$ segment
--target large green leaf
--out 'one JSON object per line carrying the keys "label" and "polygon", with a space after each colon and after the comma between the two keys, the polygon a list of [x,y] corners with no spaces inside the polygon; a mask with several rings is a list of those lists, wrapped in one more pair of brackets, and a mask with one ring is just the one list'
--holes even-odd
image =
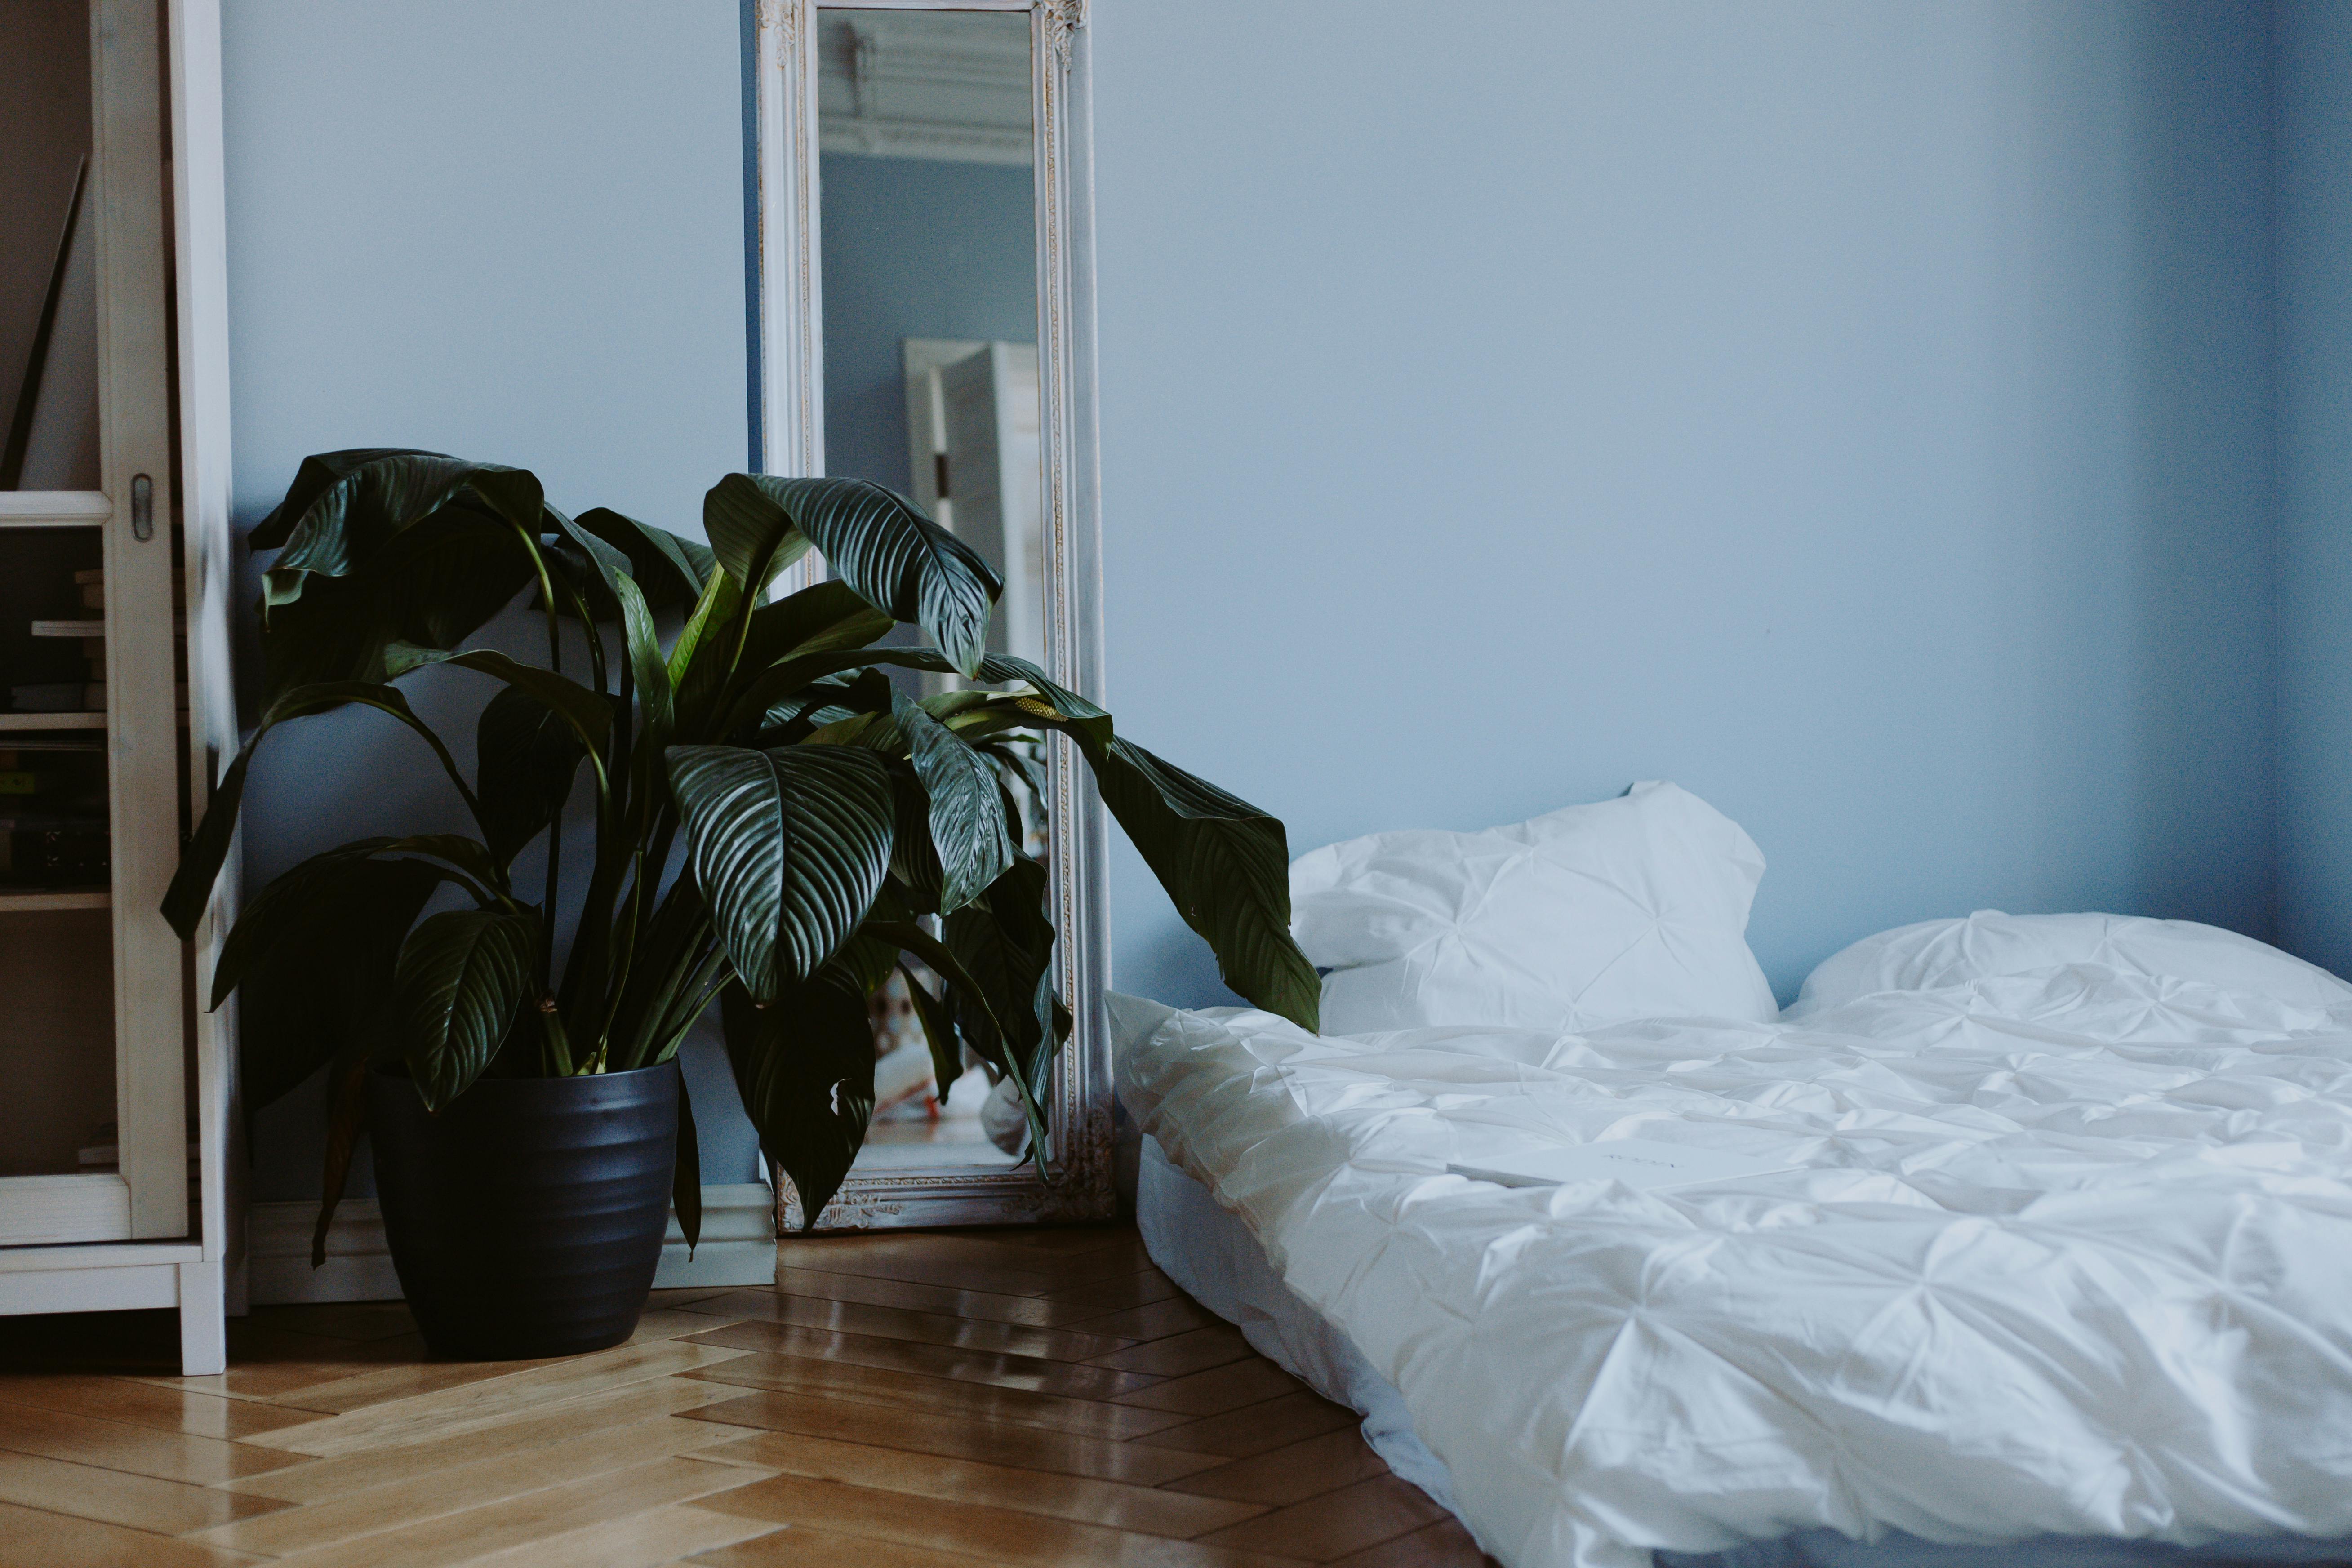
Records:
{"label": "large green leaf", "polygon": [[698,1136],[682,1069],[678,1076],[678,1117],[673,1174],[673,1205],[691,1258],[698,1241],[701,1215]]}
{"label": "large green leaf", "polygon": [[[744,599],[733,577],[719,571],[707,580],[677,639],[672,644],[667,656],[667,667],[674,689],[679,692],[681,704],[693,664],[725,629],[734,624]],[[718,671],[713,683],[724,683],[729,654],[717,654]],[[690,728],[687,733],[699,733]]]}
{"label": "large green leaf", "polygon": [[443,648],[458,645],[514,599],[536,574],[523,540],[509,521],[463,494],[393,538],[345,575],[308,574],[300,596],[268,606],[261,641],[268,691],[273,696],[293,686],[334,679],[383,679],[383,649],[394,640]]}
{"label": "large green leaf", "polygon": [[824,554],[829,572],[879,608],[928,632],[956,670],[974,676],[984,655],[987,621],[1002,585],[984,560],[953,535],[924,518],[906,500],[870,481],[852,479],[791,479],[732,473],[706,497],[705,523],[719,562],[750,590],[761,587],[801,537]]}
{"label": "large green leaf", "polygon": [[401,1006],[403,1051],[411,1075],[428,1108],[436,1111],[468,1089],[495,1056],[530,986],[534,921],[505,910],[451,910],[427,918],[412,931],[401,951],[395,978]]}
{"label": "large green leaf", "polygon": [[[988,983],[968,971],[957,952],[913,921],[876,920],[868,921],[866,932],[915,955],[942,978],[944,1005],[953,1013],[956,1027],[976,1052],[998,1067],[1013,1082],[1033,1133],[1032,1150],[1041,1167],[1051,1178],[1045,1154],[1048,1122],[1044,1103],[1044,1085],[1050,1074],[1053,1052],[1038,1053],[1033,1059],[1034,1073],[1018,1070],[1004,1053],[1004,1041],[1022,1026],[1018,1004],[1000,1005]],[[1056,1040],[1066,1037],[1068,1016],[1045,986],[1045,998],[1054,1020]]]}
{"label": "large green leaf", "polygon": [[804,1229],[812,1227],[845,1177],[865,1137],[874,1103],[875,1038],[866,994],[841,967],[828,967],[814,978],[793,986],[765,1007],[758,1005],[741,985],[730,984],[721,993],[721,1019],[730,1062],[744,1107],[765,1148],[798,1188]]}
{"label": "large green leaf", "polygon": [[953,1021],[952,1002],[930,991],[910,965],[901,963],[900,968],[932,1059],[935,1083],[940,1102],[945,1103],[964,1069],[961,1041]]}
{"label": "large green leaf", "polygon": [[418,859],[371,860],[331,852],[305,862],[278,877],[245,908],[216,967],[213,1004],[216,1007],[233,987],[241,991],[238,1033],[244,1099],[249,1110],[267,1107],[307,1079],[340,1050],[367,1035],[383,1017],[401,944],[430,896],[451,875],[440,866]]}
{"label": "large green leaf", "polygon": [[[862,669],[872,675],[891,668],[941,673],[962,673],[940,652],[918,647],[871,647],[793,656],[743,683],[725,721],[724,732],[731,733],[760,721],[772,708],[790,702],[817,683],[847,671]],[[1065,724],[1108,737],[1111,716],[1056,687],[1050,690],[1069,700],[1078,716],[1067,718],[1049,701],[1036,707],[1023,722],[1035,725],[1063,717]],[[1044,677],[1032,664],[1004,656],[990,655],[981,660],[976,678],[984,681],[1009,682]],[[982,699],[1006,708],[1023,700],[1002,693],[980,693]]]}
{"label": "large green leaf", "polygon": [[1054,1056],[1068,1031],[1056,1026],[1061,1013],[1050,978],[1055,933],[1044,908],[1047,879],[1044,865],[1024,858],[1016,860],[980,902],[958,910],[943,921],[943,937],[973,986],[989,1000],[985,1015],[973,1009],[968,997],[959,994],[958,1023],[965,1037],[1019,1079],[1040,1147],[1045,1134],[1044,1109]]}
{"label": "large green leaf", "polygon": [[1290,936],[1286,837],[1281,821],[1120,738],[1103,743],[1081,743],[1107,805],[1160,882],[1183,919],[1215,952],[1225,984],[1252,1003],[1314,1031],[1319,1017],[1319,978]]}
{"label": "large green leaf", "polygon": [[601,507],[583,511],[575,521],[578,526],[625,553],[632,574],[651,606],[664,608],[691,605],[717,568],[714,554],[706,545]]}
{"label": "large green leaf", "polygon": [[[536,533],[544,498],[538,479],[527,471],[423,452],[395,452],[369,457],[318,486],[319,471],[305,469],[287,500],[253,535],[254,548],[268,548],[283,540],[283,549],[265,573],[265,603],[274,606],[299,598],[309,575],[350,575],[398,533],[426,518],[466,491],[517,528]],[[286,515],[299,500],[299,515]]]}
{"label": "large green leaf", "polygon": [[1006,820],[995,770],[987,758],[902,694],[896,699],[892,713],[908,745],[913,767],[927,796],[929,834],[942,873],[938,907],[942,913],[953,912],[978,897],[1013,864],[1015,851]]}
{"label": "large green leaf", "polygon": [[359,1140],[365,1129],[366,1076],[375,1061],[381,1040],[372,1037],[355,1041],[338,1051],[331,1071],[325,1111],[325,1134],[322,1159],[320,1205],[314,1226],[310,1259],[313,1269],[325,1266],[327,1240],[333,1217],[347,1184],[349,1168]]}
{"label": "large green leaf", "polygon": [[297,688],[273,701],[215,786],[203,819],[184,849],[182,859],[161,908],[165,919],[184,939],[193,939],[235,833],[244,784],[252,756],[267,735],[279,723],[349,705],[369,706],[394,716],[426,741],[478,826],[481,815],[478,800],[439,737],[413,712],[402,692],[391,686],[366,682],[338,681]]}
{"label": "large green leaf", "polygon": [[887,887],[911,913],[938,914],[943,874],[936,848],[931,843],[928,800],[909,763],[893,763],[897,823]]}
{"label": "large green leaf", "polygon": [[249,542],[253,550],[273,550],[284,547],[295,528],[321,499],[363,468],[385,458],[439,458],[441,455],[406,448],[356,448],[317,454],[303,458],[284,499],[252,531]]}
{"label": "large green leaf", "polygon": [[689,836],[689,864],[736,973],[756,1002],[772,1002],[829,962],[865,917],[887,869],[895,827],[893,794],[887,764],[875,754],[843,747],[794,746],[760,752],[727,747],[673,747],[668,753],[670,778]]}
{"label": "large green leaf", "polygon": [[504,865],[560,816],[588,749],[566,720],[529,693],[513,686],[500,689],[485,708],[477,726],[478,785],[488,851]]}
{"label": "large green leaf", "polygon": [[782,659],[863,646],[888,630],[894,623],[842,582],[826,581],[753,610],[740,628],[740,647],[699,633],[681,678],[677,701],[684,734],[706,733],[731,681],[748,678]]}
{"label": "large green leaf", "polygon": [[630,558],[622,551],[593,534],[551,507],[548,511],[564,535],[585,554],[598,573],[605,593],[618,608],[639,710],[638,720],[644,751],[656,758],[668,743],[674,725],[674,698],[672,683],[646,596],[632,574]]}
{"label": "large green leaf", "polygon": [[387,650],[387,662],[394,678],[431,665],[452,665],[492,676],[556,713],[588,749],[602,748],[614,721],[610,698],[552,671],[521,663],[497,650],[473,649],[452,652],[397,643]]}
{"label": "large green leaf", "polygon": [[503,885],[499,869],[482,843],[458,835],[422,835],[399,837],[383,837],[353,841],[310,858],[278,876],[243,909],[219,951],[207,1007],[215,1010],[245,979],[317,918],[314,903],[341,898],[341,885],[358,863],[394,856],[431,871],[434,885],[446,881],[459,884],[481,905],[495,902]]}

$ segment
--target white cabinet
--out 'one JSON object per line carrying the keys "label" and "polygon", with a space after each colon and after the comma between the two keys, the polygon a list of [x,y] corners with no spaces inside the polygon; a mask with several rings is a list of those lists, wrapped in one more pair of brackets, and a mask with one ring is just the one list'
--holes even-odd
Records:
{"label": "white cabinet", "polygon": [[224,1285],[236,1255],[227,1193],[233,1086],[226,1025],[194,1005],[217,931],[184,945],[158,912],[194,808],[236,737],[226,649],[228,548],[216,0],[13,0],[1,17],[0,89],[0,143],[18,149],[0,226],[0,1313],[178,1306],[186,1373],[220,1371]]}

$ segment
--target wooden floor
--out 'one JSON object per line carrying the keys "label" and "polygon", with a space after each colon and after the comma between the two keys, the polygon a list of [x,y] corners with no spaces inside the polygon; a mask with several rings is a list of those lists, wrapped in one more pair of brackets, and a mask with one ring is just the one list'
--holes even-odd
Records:
{"label": "wooden floor", "polygon": [[476,1563],[509,1568],[630,1568],[678,1562],[737,1568],[974,1568],[974,1563],[1244,1568],[1338,1563],[1351,1568],[1474,1568],[1483,1561],[1464,1531],[1365,1447],[1352,1413],[1309,1394],[1152,1269],[1131,1228],[887,1234],[785,1241],[775,1289],[660,1292],[627,1346],[552,1363],[464,1363],[430,1362],[399,1304],[260,1309],[231,1329],[231,1369],[220,1377],[178,1378],[171,1316],[145,1312],[0,1321],[0,1563],[8,1568],[161,1568],[260,1562],[376,1568]]}

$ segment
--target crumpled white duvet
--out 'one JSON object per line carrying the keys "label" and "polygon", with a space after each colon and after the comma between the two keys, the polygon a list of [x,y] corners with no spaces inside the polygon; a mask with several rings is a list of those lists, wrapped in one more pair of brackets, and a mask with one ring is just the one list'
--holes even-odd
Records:
{"label": "crumpled white duvet", "polygon": [[[2352,1537],[2352,1005],[2321,1010],[2202,984],[2084,963],[1860,998],[1780,1024],[1649,1020],[1575,1037],[1463,1027],[1321,1039],[1260,1011],[1124,1014],[1118,1073],[1124,1100],[1175,1162],[1245,1220],[1290,1288],[1344,1331],[1402,1394],[1420,1436],[1448,1466],[1465,1522],[1509,1568],[1637,1568],[1654,1547],[1701,1552],[1815,1527],[1868,1539],[1893,1526],[1938,1542],[1985,1542],[2049,1533],[2199,1542],[2224,1533]],[[1620,1136],[1698,1143],[1785,1161],[1801,1170],[1646,1194],[1605,1182],[1511,1190],[1444,1173],[1449,1161]]]}

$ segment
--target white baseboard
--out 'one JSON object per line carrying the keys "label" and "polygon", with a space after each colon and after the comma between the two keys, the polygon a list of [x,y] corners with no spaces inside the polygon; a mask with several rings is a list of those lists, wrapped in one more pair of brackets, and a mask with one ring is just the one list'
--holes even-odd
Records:
{"label": "white baseboard", "polygon": [[[313,1203],[258,1203],[248,1208],[247,1288],[253,1305],[400,1300],[403,1293],[386,1246],[378,1204],[373,1199],[346,1199],[339,1205],[327,1239],[327,1262],[315,1270],[310,1266],[310,1240],[317,1210]],[[774,1194],[764,1183],[703,1186],[701,1238],[690,1259],[675,1214],[671,1216],[655,1289],[772,1284],[776,1265]]]}

